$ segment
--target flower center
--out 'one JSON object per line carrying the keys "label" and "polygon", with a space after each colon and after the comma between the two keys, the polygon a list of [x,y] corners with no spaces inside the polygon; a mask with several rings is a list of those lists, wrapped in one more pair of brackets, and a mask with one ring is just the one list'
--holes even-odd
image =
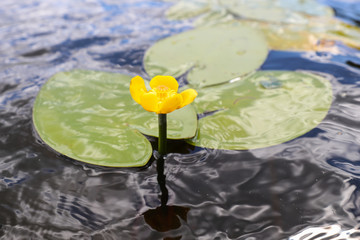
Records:
{"label": "flower center", "polygon": [[160,85],[156,87],[157,88],[151,89],[157,94],[157,98],[158,97],[160,101],[162,101],[167,98],[175,92],[175,91],[164,85]]}

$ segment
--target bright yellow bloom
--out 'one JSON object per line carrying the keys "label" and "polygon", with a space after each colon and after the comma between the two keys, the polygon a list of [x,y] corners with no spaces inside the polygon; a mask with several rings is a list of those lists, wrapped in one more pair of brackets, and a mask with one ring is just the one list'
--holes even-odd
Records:
{"label": "bright yellow bloom", "polygon": [[197,95],[197,92],[193,89],[188,89],[180,93],[177,93],[178,89],[178,83],[174,77],[168,76],[155,76],[150,82],[151,91],[147,91],[144,80],[139,76],[137,76],[131,79],[130,88],[130,92],[133,99],[142,106],[145,110],[159,114],[166,114],[183,107],[193,102]]}

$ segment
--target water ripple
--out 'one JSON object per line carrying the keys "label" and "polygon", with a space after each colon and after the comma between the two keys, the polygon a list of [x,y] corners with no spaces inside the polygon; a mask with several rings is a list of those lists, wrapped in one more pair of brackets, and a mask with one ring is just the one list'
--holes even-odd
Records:
{"label": "water ripple", "polygon": [[[48,1],[2,0],[0,11],[0,111],[0,239],[181,239],[231,239],[250,240],[261,239],[274,240],[285,239],[291,236],[304,236],[306,229],[312,226],[327,226],[334,223],[346,232],[358,223],[360,218],[359,188],[360,130],[359,114],[360,90],[359,70],[360,56],[359,52],[339,44],[340,54],[336,54],[271,51],[265,63],[261,66],[261,70],[301,70],[323,75],[332,83],[334,96],[333,103],[325,120],[316,128],[294,140],[268,148],[243,151],[210,150],[191,146],[181,141],[171,141],[164,171],[169,194],[168,209],[186,209],[186,217],[178,219],[180,226],[161,233],[147,223],[144,214],[159,209],[161,190],[157,180],[156,159],[152,159],[147,167],[134,169],[112,169],[87,165],[66,158],[50,149],[40,141],[33,129],[31,117],[33,102],[41,86],[55,73],[76,68],[95,69],[147,77],[141,62],[145,51],[158,40],[192,28],[192,20],[174,21],[165,19],[165,11],[172,3],[154,0],[110,0]],[[352,21],[357,21],[356,6],[350,11],[340,14],[342,1],[323,0],[334,6],[339,16],[348,15]],[[149,138],[154,146],[157,139]]]}

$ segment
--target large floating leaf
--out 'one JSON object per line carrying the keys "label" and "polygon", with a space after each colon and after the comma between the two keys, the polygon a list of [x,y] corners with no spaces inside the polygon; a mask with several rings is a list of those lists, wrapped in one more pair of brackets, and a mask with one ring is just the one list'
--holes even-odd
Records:
{"label": "large floating leaf", "polygon": [[360,49],[360,44],[359,40],[360,36],[360,28],[349,24],[345,23],[338,19],[325,17],[316,17],[311,18],[306,30],[310,32],[315,34],[318,38],[323,39],[328,39],[336,41],[341,41],[345,44],[351,47],[355,48]]}
{"label": "large floating leaf", "polygon": [[306,73],[278,71],[270,72],[265,71],[256,73],[246,78],[233,83],[206,88],[199,90],[199,95],[195,102],[199,113],[204,113],[209,115],[200,119],[197,137],[188,142],[194,145],[209,148],[232,149],[251,149],[265,147],[285,142],[302,135],[318,125],[326,115],[331,104],[332,98],[332,89],[329,81],[321,77]]}
{"label": "large floating leaf", "polygon": [[254,19],[264,21],[288,23],[299,24],[307,23],[307,15],[318,16],[333,16],[333,12],[331,8],[320,4],[314,0],[272,0],[268,1],[258,0],[247,0],[243,1],[231,0],[219,0],[223,4],[233,13],[249,19]]}
{"label": "large floating leaf", "polygon": [[[151,156],[152,150],[150,143],[135,127],[149,135],[158,136],[157,127],[154,123],[158,115],[146,111],[139,105],[132,100],[129,91],[130,76],[112,73],[79,70],[56,74],[44,85],[36,99],[33,111],[33,119],[35,127],[41,138],[51,147],[57,151],[71,158],[91,164],[115,167],[132,167],[145,165]],[[169,139],[189,138],[195,136],[197,118],[193,108],[189,106],[169,114]],[[186,115],[186,119],[181,118]]]}
{"label": "large floating leaf", "polygon": [[[309,15],[314,16],[333,16],[334,12],[331,7],[321,4],[316,0],[271,0],[275,3],[274,4],[281,8],[296,12],[298,12]],[[248,2],[252,1],[253,0],[248,0]]]}
{"label": "large floating leaf", "polygon": [[242,23],[246,25],[262,31],[267,40],[269,48],[276,50],[289,50],[296,51],[317,50],[319,38],[315,34],[308,31],[304,25],[304,27],[300,27],[297,25],[272,23],[255,21],[245,20],[241,20]]}
{"label": "large floating leaf", "polygon": [[333,41],[342,41],[343,43],[355,48],[360,48],[360,44],[358,40],[360,37],[360,28],[345,23],[335,18],[323,17],[309,17],[309,22],[303,25],[283,24],[243,20],[240,22],[246,25],[257,29],[263,32],[271,49],[282,50],[298,50],[302,51],[306,50],[334,52],[336,55],[339,51]]}
{"label": "large floating leaf", "polygon": [[240,16],[244,18],[281,23],[292,23],[299,24],[308,23],[307,16],[333,16],[333,11],[330,7],[320,4],[315,0],[241,0],[243,1],[235,0],[221,0],[217,1],[199,0],[183,0],[178,2],[167,11],[167,16],[172,19],[176,19],[191,18],[205,13],[214,12],[220,12],[224,10],[232,15]]}
{"label": "large floating leaf", "polygon": [[340,41],[352,47],[360,48],[360,44],[358,40],[360,37],[360,28],[343,22],[333,17],[333,13],[332,9],[313,0],[271,0],[267,1],[247,0],[243,1],[231,0],[217,1],[197,0],[193,1],[183,0],[178,2],[167,11],[167,17],[174,19],[181,19],[185,18],[198,17],[194,22],[195,26],[207,26],[227,22],[232,23],[236,17],[242,16],[239,21],[246,25],[256,29],[262,31],[266,37],[269,48],[279,50],[293,50],[302,51],[306,50],[323,51],[338,53],[338,49],[328,41],[322,40],[331,40]]}
{"label": "large floating leaf", "polygon": [[201,87],[226,82],[237,77],[253,71],[261,65],[267,56],[267,50],[266,43],[261,34],[249,27],[243,26],[237,23],[225,25],[199,28],[176,35],[159,41],[146,52],[144,60],[145,68],[147,72],[150,76],[165,75],[179,76],[189,71],[187,79],[190,84],[199,86]]}
{"label": "large floating leaf", "polygon": [[263,33],[267,41],[267,44],[270,49],[280,50],[311,51],[322,51],[338,53],[338,49],[333,41],[340,41],[349,46],[355,48],[360,49],[360,43],[358,40],[360,37],[360,28],[343,22],[337,19],[328,17],[307,17],[308,21],[306,24],[286,24],[260,21],[245,19],[235,20],[229,15],[223,12],[210,12],[197,19],[194,25],[201,26],[207,26],[220,23],[225,24],[230,24],[236,21],[240,24],[253,28]]}
{"label": "large floating leaf", "polygon": [[[275,50],[307,51],[308,50],[314,51],[318,50],[327,51],[333,51],[333,48],[324,48],[318,44],[320,40],[324,38],[319,31],[315,31],[315,24],[301,25],[275,23],[243,19],[239,20],[234,19],[222,12],[212,12],[202,16],[195,21],[195,24],[199,26],[208,26],[213,25],[219,22],[222,24],[233,24],[234,22],[257,30],[262,33],[266,39],[268,47]],[[325,26],[316,28],[326,30]],[[314,26],[314,32],[310,31],[312,26]],[[319,18],[314,18],[314,23],[317,19]],[[329,39],[333,39],[336,37],[332,37]],[[341,40],[345,38],[342,36]],[[338,37],[339,41],[340,37]]]}
{"label": "large floating leaf", "polygon": [[168,10],[166,13],[167,17],[171,19],[183,19],[195,17],[204,13],[211,11],[211,1],[206,0],[202,1],[190,1],[186,0],[188,1],[180,1],[176,4],[170,8]]}

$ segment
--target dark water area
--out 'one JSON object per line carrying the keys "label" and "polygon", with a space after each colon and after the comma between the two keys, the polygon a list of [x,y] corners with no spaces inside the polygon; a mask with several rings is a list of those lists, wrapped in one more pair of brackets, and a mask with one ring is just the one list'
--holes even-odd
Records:
{"label": "dark water area", "polygon": [[346,1],[336,0],[320,0],[319,2],[329,6],[333,8],[334,11],[336,16],[347,22],[353,23],[355,25],[359,25],[360,23],[360,6],[358,2],[359,1],[353,0]]}
{"label": "dark water area", "polygon": [[[0,4],[0,229],[0,239],[239,239],[246,240],[265,239],[270,240],[287,239],[298,231],[313,226],[339,225],[344,230],[355,228],[360,220],[360,52],[338,43],[341,53],[271,51],[261,70],[304,70],[318,73],[331,80],[334,96],[332,106],[327,116],[319,126],[306,134],[289,142],[266,148],[246,151],[214,150],[192,147],[181,141],[169,142],[171,152],[162,167],[153,159],[145,168],[121,169],[101,168],[77,162],[60,155],[47,147],[37,136],[32,125],[32,105],[41,87],[54,73],[75,69],[92,69],[134,75],[146,76],[142,63],[145,51],[158,40],[192,28],[191,20],[177,21],[166,20],[164,12],[172,4],[168,2],[145,0],[85,0],[71,1],[17,0],[2,0]],[[359,3],[346,1],[330,1],[321,1],[334,7],[338,17],[356,24],[360,22]],[[165,201],[168,207],[160,207]],[[155,147],[156,140],[150,139]]]}

